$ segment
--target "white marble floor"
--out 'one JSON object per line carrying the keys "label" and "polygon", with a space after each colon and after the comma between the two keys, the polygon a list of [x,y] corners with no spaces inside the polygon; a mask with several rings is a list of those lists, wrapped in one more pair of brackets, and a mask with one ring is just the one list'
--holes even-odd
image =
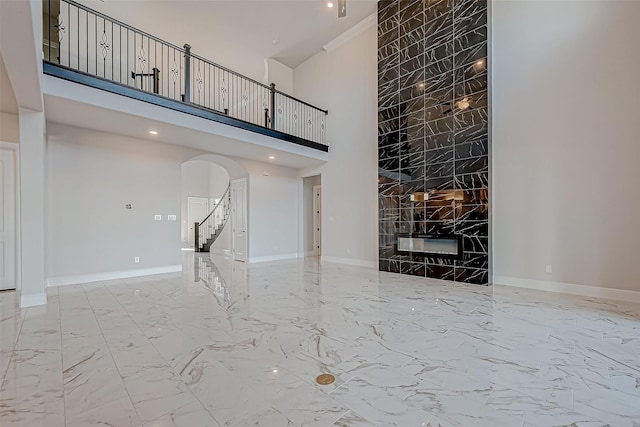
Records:
{"label": "white marble floor", "polygon": [[[19,311],[15,293],[0,294],[0,426],[157,426],[269,426],[404,426],[640,426],[640,306],[499,287],[466,286],[377,272],[361,268],[329,264],[321,266],[309,260],[243,266],[225,261],[209,264],[186,252],[184,273],[48,289],[49,305]],[[319,386],[313,381],[319,373],[335,374],[335,384]]]}

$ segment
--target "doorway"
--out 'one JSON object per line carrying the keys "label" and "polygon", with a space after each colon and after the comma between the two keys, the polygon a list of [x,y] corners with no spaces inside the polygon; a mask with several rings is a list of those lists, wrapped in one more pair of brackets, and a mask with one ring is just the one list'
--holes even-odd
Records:
{"label": "doorway", "polygon": [[200,222],[206,218],[209,213],[209,198],[197,197],[188,197],[188,205],[187,212],[189,233],[188,234],[188,243],[192,248],[195,243],[195,234],[198,230],[195,230],[195,222]]}
{"label": "doorway", "polygon": [[[207,160],[190,160],[183,163],[181,167],[181,241],[183,249],[189,250],[194,249],[194,222],[202,222],[215,207],[227,190],[230,180],[229,174],[223,166]],[[216,250],[224,251],[230,249],[230,239],[228,243],[227,233],[223,236],[219,236],[215,245]],[[215,225],[221,222],[223,218],[218,218],[222,212],[216,218]],[[208,233],[201,229],[203,239]],[[215,221],[210,221],[208,225],[213,226]]]}
{"label": "doorway", "polygon": [[231,188],[232,232],[232,245],[233,260],[238,261],[246,262],[247,252],[247,210],[246,195],[247,197],[246,186],[247,182],[246,178],[243,178],[232,181]]}
{"label": "doorway", "polygon": [[302,207],[301,211],[302,219],[302,241],[303,253],[305,257],[319,257],[322,253],[322,223],[321,219],[322,213],[322,206],[321,175],[302,178],[302,189]]}
{"label": "doorway", "polygon": [[322,207],[321,198],[321,186],[317,185],[313,187],[313,256],[321,256],[321,205]]}
{"label": "doorway", "polygon": [[16,151],[0,145],[0,224],[0,290],[16,289],[16,205]]}

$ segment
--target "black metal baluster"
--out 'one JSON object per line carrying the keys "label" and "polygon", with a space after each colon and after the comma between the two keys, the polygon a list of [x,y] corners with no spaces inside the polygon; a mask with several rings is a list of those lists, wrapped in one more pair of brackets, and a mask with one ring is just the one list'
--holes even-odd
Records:
{"label": "black metal baluster", "polygon": [[275,89],[276,91],[276,87],[275,83],[271,83],[270,86],[270,93],[271,115],[271,129],[275,129],[276,125],[276,94]]}
{"label": "black metal baluster", "polygon": [[81,9],[77,8],[77,27],[78,31],[77,44],[77,65],[78,71],[80,68],[80,63],[79,65],[80,57],[80,35],[79,20],[80,10]]}
{"label": "black metal baluster", "polygon": [[185,102],[189,103],[191,99],[191,93],[190,95],[191,90],[190,77],[190,65],[191,67],[190,60],[191,57],[190,53],[191,47],[188,43],[184,45],[185,53],[185,83],[184,81],[185,87]]}
{"label": "black metal baluster", "polygon": [[[126,42],[127,46],[127,53],[126,58],[127,56],[126,63],[126,71],[125,75],[127,75],[128,76],[130,68],[129,61],[129,55],[130,57],[129,48],[130,44],[129,39],[129,29],[126,29],[127,38]],[[134,82],[134,87],[135,85],[135,80]]]}
{"label": "black metal baluster", "polygon": [[[97,38],[98,40],[97,33],[98,29],[97,22],[97,15],[94,15],[94,19],[95,37],[95,44],[97,45]],[[95,49],[95,72],[97,76],[98,74],[98,65],[97,51],[97,47]]]}
{"label": "black metal baluster", "polygon": [[86,25],[87,34],[86,39],[86,68],[87,74],[89,71],[89,39],[88,41],[89,35],[89,15],[88,11],[85,11]]}
{"label": "black metal baluster", "polygon": [[[111,79],[114,79],[114,54],[115,48],[114,48],[112,49],[111,50],[111,69],[112,73],[111,75]],[[113,28],[114,25],[111,21],[111,43],[113,47],[114,45],[114,41],[115,41],[114,37],[114,33]]]}
{"label": "black metal baluster", "polygon": [[[68,40],[68,62],[67,64],[70,68],[71,64],[70,60],[71,54],[70,48],[71,32],[72,34],[71,28],[69,28],[69,35],[67,38]],[[69,27],[71,26],[70,23],[71,23],[70,16],[70,5],[71,4],[67,3],[67,16],[69,24]]]}
{"label": "black metal baluster", "polygon": [[46,16],[47,16],[47,23],[48,45],[48,54],[46,59],[51,62],[51,20],[52,16],[51,7],[51,0],[48,0],[48,8]]}

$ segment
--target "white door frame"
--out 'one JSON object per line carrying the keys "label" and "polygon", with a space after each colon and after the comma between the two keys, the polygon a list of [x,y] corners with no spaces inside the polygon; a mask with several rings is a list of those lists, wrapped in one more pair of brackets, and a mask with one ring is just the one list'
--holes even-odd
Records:
{"label": "white door frame", "polygon": [[14,244],[14,270],[15,286],[17,290],[21,290],[21,233],[20,208],[21,204],[20,195],[20,152],[18,143],[0,141],[0,149],[13,152],[14,158],[14,223],[15,227]]}
{"label": "white door frame", "polygon": [[[248,216],[249,212],[248,205],[248,181],[246,176],[238,179],[231,180],[231,185],[230,189],[231,193],[231,232],[231,241],[232,257],[234,261],[248,262],[249,258],[249,246],[248,242],[249,226],[249,220]],[[244,256],[241,258],[236,258],[236,237],[235,230],[236,226],[233,211],[235,203],[233,189],[234,183],[243,182],[244,186],[244,201],[243,205],[245,212],[245,218],[244,247]]]}
{"label": "white door frame", "polygon": [[321,185],[314,185],[313,188],[313,207],[312,214],[313,218],[312,222],[313,230],[313,256],[321,256],[322,252],[322,237],[322,223],[321,219],[322,209],[322,200]]}

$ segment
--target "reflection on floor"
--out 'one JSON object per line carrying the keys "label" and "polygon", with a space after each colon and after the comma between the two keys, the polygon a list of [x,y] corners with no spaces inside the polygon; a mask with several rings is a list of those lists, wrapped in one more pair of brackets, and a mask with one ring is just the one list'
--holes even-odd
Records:
{"label": "reflection on floor", "polygon": [[[225,260],[210,261],[207,255],[185,252],[184,273],[48,289],[49,305],[19,311],[15,294],[0,294],[0,425],[7,426],[233,426],[554,426],[637,426],[640,419],[640,308],[627,304],[496,287],[468,286],[378,272],[362,268],[303,261],[280,262],[247,266]],[[322,373],[334,374],[336,381],[323,387],[314,381]]]}

